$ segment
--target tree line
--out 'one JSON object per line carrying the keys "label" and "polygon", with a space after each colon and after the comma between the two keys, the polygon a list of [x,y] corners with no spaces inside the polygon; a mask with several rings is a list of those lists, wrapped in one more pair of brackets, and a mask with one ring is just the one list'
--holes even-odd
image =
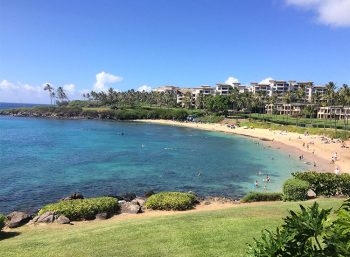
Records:
{"label": "tree line", "polygon": [[[311,102],[307,99],[306,90],[302,87],[295,91],[289,91],[279,96],[276,92],[270,96],[263,92],[257,92],[254,94],[251,92],[240,93],[236,87],[229,95],[207,95],[199,94],[195,96],[190,92],[182,94],[182,101],[180,105],[177,100],[177,93],[172,91],[162,92],[140,92],[132,89],[124,92],[120,92],[111,88],[107,91],[84,93],[83,96],[84,100],[92,106],[108,106],[116,109],[127,107],[152,106],[172,108],[179,107],[190,109],[194,108],[199,109],[203,109],[214,112],[225,113],[229,110],[259,113],[264,113],[266,104],[288,103],[299,103],[310,104],[305,110],[307,112],[314,112],[317,107],[322,106],[331,106],[335,105],[350,106],[350,87],[345,83],[338,91],[334,82],[329,82],[326,86],[324,96],[318,92],[312,93]],[[62,87],[59,87],[55,90],[50,84],[46,84],[44,90],[49,92],[50,100],[51,104],[65,104],[68,100],[68,95]]]}

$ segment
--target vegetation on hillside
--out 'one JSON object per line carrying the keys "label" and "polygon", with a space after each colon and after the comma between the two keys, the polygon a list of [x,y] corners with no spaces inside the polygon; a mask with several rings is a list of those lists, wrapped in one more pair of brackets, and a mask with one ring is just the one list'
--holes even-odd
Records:
{"label": "vegetation on hillside", "polygon": [[103,213],[107,213],[108,215],[112,215],[117,213],[119,209],[118,203],[116,199],[111,197],[100,197],[96,198],[91,198],[71,200],[63,200],[53,204],[49,204],[40,209],[38,215],[41,215],[48,211],[52,211],[58,214],[63,215],[67,217],[72,221],[83,220],[89,220],[94,219],[96,214]]}
{"label": "vegetation on hillside", "polygon": [[148,198],[146,203],[146,207],[151,209],[158,210],[185,210],[192,209],[195,205],[197,203],[196,196],[190,193],[174,192],[162,192],[153,195]]}

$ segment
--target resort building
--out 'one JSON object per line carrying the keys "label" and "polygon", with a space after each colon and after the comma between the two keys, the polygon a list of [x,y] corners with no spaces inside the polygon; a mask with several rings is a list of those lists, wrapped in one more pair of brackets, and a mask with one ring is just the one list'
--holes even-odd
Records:
{"label": "resort building", "polygon": [[[220,95],[230,95],[228,94],[232,93],[234,87],[234,83],[233,85],[225,84],[218,83],[217,85],[216,83],[216,93]],[[240,84],[238,83],[237,83],[238,85],[237,86]]]}
{"label": "resort building", "polygon": [[254,94],[263,93],[269,96],[271,96],[272,95],[271,86],[270,84],[261,84],[254,82],[253,81],[250,85],[249,91],[253,93]]}
{"label": "resort building", "polygon": [[320,107],[318,111],[317,116],[320,119],[335,119],[339,120],[340,119],[344,119],[348,120],[350,117],[350,106],[342,107],[344,106],[330,106],[326,107]]}
{"label": "resort building", "polygon": [[302,112],[302,111],[306,105],[302,103],[298,103],[284,104],[280,103],[278,104],[269,104],[265,106],[266,112],[268,114],[272,114],[287,115],[296,116],[301,114]]}
{"label": "resort building", "polygon": [[158,92],[175,92],[181,88],[174,86],[161,86],[156,88],[155,88],[151,91]]}
{"label": "resort building", "polygon": [[276,95],[281,96],[285,93],[289,91],[290,91],[290,84],[286,81],[270,80],[270,91],[269,95],[272,96],[272,94],[278,94]]}

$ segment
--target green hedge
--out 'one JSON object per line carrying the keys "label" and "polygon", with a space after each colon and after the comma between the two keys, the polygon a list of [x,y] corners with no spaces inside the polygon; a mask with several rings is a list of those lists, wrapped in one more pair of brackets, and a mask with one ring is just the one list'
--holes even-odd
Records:
{"label": "green hedge", "polygon": [[156,210],[185,210],[190,209],[194,207],[197,201],[195,195],[189,193],[173,192],[161,192],[163,193],[158,193],[153,195],[148,198],[146,203],[146,207],[149,208]]}
{"label": "green hedge", "polygon": [[251,202],[268,201],[279,201],[283,199],[283,194],[279,192],[250,192],[241,199],[241,202]]}
{"label": "green hedge", "polygon": [[6,217],[4,215],[0,214],[0,232],[5,225]]}
{"label": "green hedge", "polygon": [[46,205],[40,210],[38,214],[40,215],[48,211],[54,211],[59,214],[65,215],[67,217],[72,221],[81,220],[89,220],[94,219],[96,214],[105,212],[111,215],[117,213],[119,209],[119,205],[118,204],[117,199],[110,197],[100,197],[96,198],[91,198],[72,200],[66,200],[60,201],[56,203]]}
{"label": "green hedge", "polygon": [[318,195],[328,196],[333,196],[338,194],[342,194],[350,197],[350,174],[343,174],[337,175],[333,173],[320,173],[312,171],[313,172],[297,172],[292,174],[295,178],[306,181],[310,184],[310,188]]}
{"label": "green hedge", "polygon": [[310,184],[306,181],[293,178],[295,179],[289,179],[285,182],[283,186],[283,190],[284,200],[289,201],[295,201],[306,200],[307,198],[307,192],[310,188]]}

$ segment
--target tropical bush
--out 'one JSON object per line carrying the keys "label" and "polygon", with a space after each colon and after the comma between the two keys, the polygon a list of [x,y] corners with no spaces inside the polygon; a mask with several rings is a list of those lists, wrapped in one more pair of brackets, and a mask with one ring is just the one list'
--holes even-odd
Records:
{"label": "tropical bush", "polygon": [[303,180],[297,179],[289,179],[284,183],[283,188],[283,190],[284,200],[291,201],[295,201],[306,200],[307,198],[307,191],[309,190],[310,186],[308,182]]}
{"label": "tropical bush", "polygon": [[250,192],[241,199],[241,202],[251,202],[268,201],[278,201],[283,199],[283,194],[279,192]]}
{"label": "tropical bush", "polygon": [[301,212],[297,213],[290,211],[290,215],[284,219],[284,224],[274,232],[267,230],[263,232],[260,240],[255,239],[253,244],[249,245],[248,256],[263,257],[274,257],[278,256],[289,257],[296,257],[301,256],[306,257],[310,256],[317,257],[350,257],[350,201],[348,198],[336,212],[336,218],[328,219],[331,209],[320,209],[316,201],[311,207],[305,208],[300,204]]}
{"label": "tropical bush", "polygon": [[254,245],[249,245],[248,256],[271,257],[279,256],[284,257],[311,256],[326,257],[326,250],[324,246],[324,242],[321,241],[326,229],[327,219],[332,209],[319,209],[319,206],[316,201],[311,207],[307,208],[300,205],[301,212],[297,213],[290,211],[290,215],[285,218],[282,227],[278,227],[275,232],[267,230],[263,232],[260,240],[254,239]]}
{"label": "tropical bush", "polygon": [[326,251],[327,256],[344,256],[342,257],[350,256],[350,201],[348,198],[337,212],[337,218],[330,227],[329,231],[326,236],[325,240],[326,246],[327,244]]}
{"label": "tropical bush", "polygon": [[195,195],[194,195],[190,193],[172,192],[162,192],[150,196],[147,200],[146,205],[147,208],[150,208],[156,210],[185,210],[193,208],[197,202]]}
{"label": "tropical bush", "polygon": [[0,214],[0,232],[5,225],[6,217],[4,215]]}
{"label": "tropical bush", "polygon": [[38,214],[40,215],[48,211],[53,211],[59,214],[65,215],[67,217],[72,221],[79,220],[89,220],[94,219],[96,214],[105,212],[111,215],[117,213],[119,209],[119,205],[118,204],[117,199],[110,197],[100,197],[96,198],[91,198],[71,200],[66,200],[60,201],[56,203],[46,205],[40,210]]}
{"label": "tropical bush", "polygon": [[350,196],[350,174],[343,174],[337,175],[333,173],[320,173],[312,171],[313,172],[297,172],[292,174],[295,178],[306,181],[310,184],[310,188],[318,195],[328,196],[326,197],[333,196],[339,194]]}

